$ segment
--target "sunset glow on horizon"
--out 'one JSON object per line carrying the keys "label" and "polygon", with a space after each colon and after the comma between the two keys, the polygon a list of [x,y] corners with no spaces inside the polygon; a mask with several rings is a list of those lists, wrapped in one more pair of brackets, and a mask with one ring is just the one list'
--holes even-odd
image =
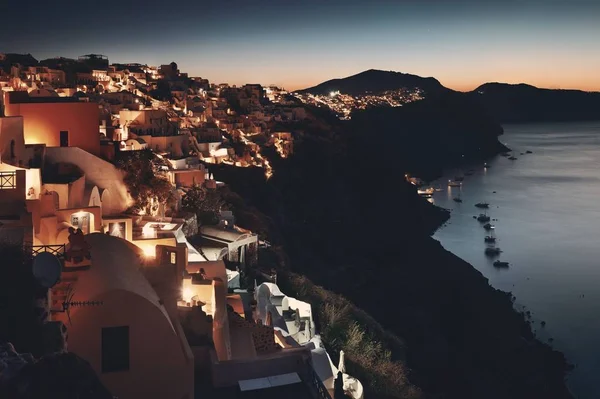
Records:
{"label": "sunset glow on horizon", "polygon": [[[208,6],[194,2],[179,6],[165,15],[159,8],[147,10],[135,24],[138,7],[132,1],[108,19],[101,12],[82,20],[74,18],[73,23],[48,25],[46,21],[64,17],[67,7],[32,16],[25,21],[7,21],[0,29],[4,52],[30,53],[39,59],[61,56],[74,57],[89,53],[107,54],[111,62],[136,62],[158,65],[175,61],[181,70],[217,83],[243,84],[248,83],[274,84],[292,90],[308,87],[330,79],[346,77],[369,69],[390,70],[437,78],[443,85],[456,90],[471,90],[486,82],[527,83],[540,87],[600,91],[600,52],[596,51],[600,30],[600,5],[592,2],[571,2],[567,5],[551,1],[468,1],[446,2],[433,0],[423,1],[327,1],[308,0],[301,4],[264,0],[252,4],[239,0],[224,4],[212,3]],[[74,0],[64,0],[76,9]]]}

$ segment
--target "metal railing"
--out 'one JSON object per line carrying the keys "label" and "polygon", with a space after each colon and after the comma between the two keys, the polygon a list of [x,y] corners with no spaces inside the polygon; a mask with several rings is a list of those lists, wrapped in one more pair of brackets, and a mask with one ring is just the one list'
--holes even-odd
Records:
{"label": "metal railing", "polygon": [[48,252],[60,258],[64,258],[65,252],[65,244],[53,245],[33,245],[25,244],[25,248],[31,251],[31,254],[34,256],[39,254],[43,252]]}
{"label": "metal railing", "polygon": [[15,189],[16,187],[16,171],[12,171],[8,172],[0,172],[0,189]]}
{"label": "metal railing", "polygon": [[313,365],[308,364],[310,383],[312,384],[316,391],[318,395],[319,399],[333,399],[329,393],[329,392],[312,366]]}

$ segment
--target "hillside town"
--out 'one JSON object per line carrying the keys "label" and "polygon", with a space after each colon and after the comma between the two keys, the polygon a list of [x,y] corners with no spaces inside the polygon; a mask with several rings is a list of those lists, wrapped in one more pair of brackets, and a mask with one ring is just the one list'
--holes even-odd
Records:
{"label": "hillside town", "polygon": [[332,111],[342,120],[347,120],[351,119],[351,113],[356,110],[363,110],[372,107],[388,106],[389,107],[399,107],[411,102],[417,101],[424,98],[424,91],[418,88],[411,89],[407,88],[402,88],[394,90],[387,90],[380,93],[365,93],[358,95],[354,95],[333,91],[326,95],[306,93],[293,93],[294,96],[304,103],[317,106],[326,107]]}
{"label": "hillside town", "polygon": [[[217,397],[364,398],[362,382],[347,373],[343,353],[328,353],[310,303],[298,300],[278,287],[276,272],[265,267],[259,254],[271,244],[258,234],[237,225],[235,213],[224,207],[217,191],[229,182],[214,179],[213,167],[227,165],[232,168],[259,168],[267,180],[276,173],[265,152],[273,152],[281,158],[293,157],[297,126],[311,118],[306,105],[326,100],[292,95],[282,88],[248,84],[239,87],[185,74],[175,62],[157,66],[111,63],[105,55],[89,54],[76,59],[58,58],[37,61],[31,54],[0,54],[0,243],[4,246],[17,245],[30,260],[24,263],[36,279],[31,300],[36,304],[43,333],[43,354],[72,353],[87,361],[101,382],[114,398],[196,398]],[[350,99],[336,93],[327,100],[339,116],[349,117],[347,110],[387,100],[393,107],[418,98],[420,93],[394,93]],[[22,369],[38,360],[7,342],[0,342],[0,382],[9,385]]]}

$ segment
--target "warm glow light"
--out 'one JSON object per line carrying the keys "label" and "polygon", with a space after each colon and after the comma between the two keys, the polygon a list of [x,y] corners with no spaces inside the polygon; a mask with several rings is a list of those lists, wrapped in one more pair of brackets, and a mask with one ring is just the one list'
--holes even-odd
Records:
{"label": "warm glow light", "polygon": [[156,238],[156,230],[151,226],[154,226],[150,223],[147,223],[142,229],[142,236],[145,238]]}
{"label": "warm glow light", "polygon": [[154,247],[152,246],[143,246],[142,249],[144,253],[145,256],[150,257],[155,257],[156,251]]}
{"label": "warm glow light", "polygon": [[192,298],[194,295],[193,291],[189,288],[184,288],[182,291],[182,299],[186,302],[191,302]]}

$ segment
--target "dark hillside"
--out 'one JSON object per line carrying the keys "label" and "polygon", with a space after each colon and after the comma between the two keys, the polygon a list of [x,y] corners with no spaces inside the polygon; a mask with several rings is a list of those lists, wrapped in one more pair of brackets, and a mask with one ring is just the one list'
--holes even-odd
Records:
{"label": "dark hillside", "polygon": [[376,93],[403,88],[412,89],[419,88],[423,90],[427,93],[437,93],[449,90],[442,86],[440,82],[434,78],[424,78],[419,76],[397,72],[371,69],[352,76],[340,79],[335,79],[324,82],[316,86],[298,91],[300,93],[306,93],[326,95],[333,91],[340,91],[341,93],[355,95],[367,93]]}
{"label": "dark hillside", "polygon": [[584,121],[589,120],[600,120],[600,93],[575,90],[559,90],[543,89],[524,84],[514,85],[499,83],[488,83],[479,87],[471,93],[495,118],[503,123]]}

